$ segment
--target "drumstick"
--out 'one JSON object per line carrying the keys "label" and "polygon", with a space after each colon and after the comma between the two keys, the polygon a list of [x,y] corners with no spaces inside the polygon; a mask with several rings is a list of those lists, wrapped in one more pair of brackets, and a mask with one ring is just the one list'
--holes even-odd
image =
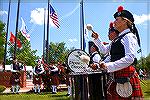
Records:
{"label": "drumstick", "polygon": [[86,27],[88,30],[93,32],[94,33],[95,33],[93,29],[93,26],[91,24],[87,24]]}

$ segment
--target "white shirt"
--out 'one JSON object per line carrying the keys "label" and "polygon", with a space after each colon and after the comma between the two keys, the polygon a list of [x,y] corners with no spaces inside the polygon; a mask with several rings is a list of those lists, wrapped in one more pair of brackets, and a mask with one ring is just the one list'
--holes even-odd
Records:
{"label": "white shirt", "polygon": [[141,68],[139,71],[139,75],[143,75],[143,72]]}
{"label": "white shirt", "polygon": [[[42,71],[37,74],[41,74],[45,71],[43,65],[41,64],[40,66],[41,70]],[[36,76],[37,75],[36,71],[36,67],[33,68],[33,72]]]}
{"label": "white shirt", "polygon": [[108,56],[102,61],[106,63],[109,62],[110,62],[111,58],[111,55],[109,54],[105,55]]}
{"label": "white shirt", "polygon": [[[127,67],[133,63],[134,62],[135,54],[136,54],[137,40],[136,36],[132,33],[130,33],[126,34],[121,40],[122,45],[123,44],[125,51],[125,57],[123,57],[120,59],[114,62],[108,62],[104,64],[108,67],[107,68],[108,72],[112,72],[120,70]],[[109,52],[110,52],[111,46],[111,44],[107,46],[104,46],[100,40],[101,39],[97,39],[93,40],[96,46],[98,46],[98,47],[100,51],[100,52],[105,54]],[[125,30],[119,34],[119,36],[124,34],[131,31],[129,30],[131,29],[127,29]]]}
{"label": "white shirt", "polygon": [[[99,54],[95,54],[93,58],[92,59],[94,64],[97,64],[98,68],[99,66],[99,62],[101,59],[100,55]],[[95,53],[97,52],[93,52],[92,55]]]}
{"label": "white shirt", "polygon": [[51,66],[55,69],[50,70],[53,72],[57,72],[58,70],[58,69],[55,65]]}

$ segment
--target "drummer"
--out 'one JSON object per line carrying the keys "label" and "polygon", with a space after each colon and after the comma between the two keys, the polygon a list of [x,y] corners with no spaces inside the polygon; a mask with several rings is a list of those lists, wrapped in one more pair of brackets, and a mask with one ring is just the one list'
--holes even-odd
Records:
{"label": "drummer", "polygon": [[[107,48],[102,45],[98,37],[98,34],[94,32],[92,34],[93,39],[94,37],[94,42],[99,48],[102,54],[103,53],[110,52],[111,58],[110,62],[104,63],[100,63],[100,67],[107,70],[110,73],[114,73],[114,78],[115,80],[111,85],[109,89],[111,94],[107,99],[110,100],[143,100],[143,96],[142,91],[138,77],[138,75],[136,71],[134,66],[136,59],[135,55],[136,51],[136,49],[137,43],[140,47],[140,41],[137,29],[136,28],[134,23],[134,19],[132,13],[127,10],[124,10],[122,6],[121,6],[117,8],[119,9],[118,10],[114,15],[115,20],[114,22],[114,26],[119,32],[118,37],[112,43],[112,44],[107,47]],[[127,87],[129,88],[124,88]]]}
{"label": "drummer", "polygon": [[[90,100],[100,100],[102,98],[103,94],[102,91],[103,93],[102,86],[102,85],[100,81],[101,81],[101,74],[99,73],[95,74],[90,74],[88,75],[89,87]],[[101,56],[100,56],[98,47],[92,42],[91,44],[93,45],[90,47],[90,53],[91,51],[90,58],[90,67],[92,67],[92,69],[96,70],[99,66],[99,61],[101,60]]]}

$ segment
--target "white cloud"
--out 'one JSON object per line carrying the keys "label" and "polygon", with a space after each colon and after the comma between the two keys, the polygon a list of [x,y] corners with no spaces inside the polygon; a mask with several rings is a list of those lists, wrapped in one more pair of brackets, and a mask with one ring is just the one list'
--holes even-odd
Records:
{"label": "white cloud", "polygon": [[70,10],[72,11],[68,13],[60,18],[60,20],[62,20],[69,17],[70,16],[79,8],[79,4],[77,4],[75,8],[72,10]]}
{"label": "white cloud", "polygon": [[[30,22],[35,24],[42,25],[44,24],[44,8],[36,8],[36,9],[31,11],[31,16],[30,14],[31,19]],[[55,26],[52,21],[50,17],[49,18],[49,23],[51,26]],[[46,9],[45,20],[45,24],[47,24],[47,11]]]}
{"label": "white cloud", "polygon": [[133,14],[135,20],[135,24],[141,24],[145,22],[146,21],[150,20],[150,14],[146,15],[145,14],[139,15]]}
{"label": "white cloud", "polygon": [[73,38],[75,39],[69,39],[68,41],[72,43],[77,41],[77,39]]}
{"label": "white cloud", "polygon": [[8,15],[8,12],[6,11],[0,11],[0,16],[4,15],[4,14]]}

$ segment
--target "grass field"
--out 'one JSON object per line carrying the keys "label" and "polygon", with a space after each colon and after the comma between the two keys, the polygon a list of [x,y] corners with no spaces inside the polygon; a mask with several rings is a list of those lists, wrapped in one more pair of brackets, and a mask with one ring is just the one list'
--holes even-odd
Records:
{"label": "grass field", "polygon": [[[58,92],[57,94],[45,93],[38,94],[30,93],[15,94],[0,94],[0,100],[70,100],[70,98],[66,96],[67,92],[65,91],[63,92]],[[150,100],[150,80],[142,80],[141,84],[144,96],[144,100]]]}
{"label": "grass field", "polygon": [[0,96],[0,100],[70,100],[70,98],[66,96],[67,92],[58,92],[57,94],[45,93],[37,94],[31,93],[27,93],[13,94],[1,94]]}
{"label": "grass field", "polygon": [[141,81],[142,91],[144,95],[144,99],[145,98],[150,100],[150,79],[148,80],[143,80]]}

